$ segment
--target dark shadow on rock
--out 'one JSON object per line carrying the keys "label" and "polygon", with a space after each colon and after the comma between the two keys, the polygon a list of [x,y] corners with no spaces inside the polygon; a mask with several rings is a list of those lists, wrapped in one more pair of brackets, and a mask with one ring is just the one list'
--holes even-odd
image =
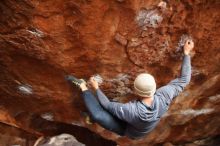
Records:
{"label": "dark shadow on rock", "polygon": [[46,136],[53,136],[58,135],[64,133],[70,134],[74,136],[78,141],[86,145],[87,146],[114,146],[118,145],[114,142],[113,141],[102,138],[101,136],[93,132],[86,128],[74,125],[58,122],[52,121],[48,121],[44,119],[37,115],[32,117],[30,128],[32,128],[37,131],[44,134]]}
{"label": "dark shadow on rock", "polygon": [[0,145],[3,146],[16,145],[29,146],[33,146],[34,143],[37,138],[33,133],[29,133],[29,132],[19,128],[15,127],[15,126],[0,122]]}

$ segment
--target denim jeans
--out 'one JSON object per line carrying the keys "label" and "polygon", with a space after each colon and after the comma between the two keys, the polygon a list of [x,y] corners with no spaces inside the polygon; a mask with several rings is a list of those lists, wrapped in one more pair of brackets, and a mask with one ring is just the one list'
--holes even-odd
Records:
{"label": "denim jeans", "polygon": [[125,132],[126,126],[126,122],[123,121],[114,116],[102,107],[95,96],[94,96],[92,92],[88,90],[87,90],[82,93],[82,95],[83,99],[91,117],[93,120],[104,128],[120,135],[123,136]]}

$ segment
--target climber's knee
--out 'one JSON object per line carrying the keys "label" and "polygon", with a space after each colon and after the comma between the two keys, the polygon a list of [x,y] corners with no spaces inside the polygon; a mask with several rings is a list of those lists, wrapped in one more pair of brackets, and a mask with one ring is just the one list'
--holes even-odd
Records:
{"label": "climber's knee", "polygon": [[124,124],[121,125],[121,123],[113,117],[110,113],[104,112],[100,112],[96,113],[93,117],[92,115],[93,120],[104,128],[111,131],[116,133],[122,136],[124,135],[125,131],[125,127],[123,126]]}
{"label": "climber's knee", "polygon": [[104,118],[102,113],[100,112],[97,113],[93,115],[92,114],[92,118],[95,122],[99,122],[98,123],[102,121],[103,119]]}
{"label": "climber's knee", "polygon": [[113,115],[112,117],[109,113],[101,112],[96,113],[93,117],[92,115],[92,118],[93,120],[98,123],[102,125],[111,125],[112,121],[113,123],[114,121]]}

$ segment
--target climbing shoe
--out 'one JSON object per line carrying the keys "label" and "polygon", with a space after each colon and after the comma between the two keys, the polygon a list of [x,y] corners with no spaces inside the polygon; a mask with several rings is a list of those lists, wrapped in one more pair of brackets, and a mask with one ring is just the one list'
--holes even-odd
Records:
{"label": "climbing shoe", "polygon": [[72,83],[78,87],[81,87],[79,86],[83,83],[86,83],[86,81],[82,79],[78,79],[75,77],[71,75],[67,75],[65,78],[66,80]]}
{"label": "climbing shoe", "polygon": [[89,114],[86,112],[81,112],[81,114],[85,119],[85,123],[89,125],[93,124],[94,122],[91,118]]}
{"label": "climbing shoe", "polygon": [[86,124],[90,125],[94,123],[93,122],[90,117],[91,116],[87,116],[85,119]]}

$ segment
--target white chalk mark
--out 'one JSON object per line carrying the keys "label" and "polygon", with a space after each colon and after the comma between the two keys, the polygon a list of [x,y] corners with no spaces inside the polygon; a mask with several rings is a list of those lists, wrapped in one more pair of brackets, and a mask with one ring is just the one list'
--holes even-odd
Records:
{"label": "white chalk mark", "polygon": [[104,83],[103,82],[103,77],[102,79],[101,75],[97,74],[92,76],[94,79],[96,81],[100,84]]}
{"label": "white chalk mark", "polygon": [[177,111],[178,112],[168,113],[164,114],[163,117],[166,117],[172,115],[180,115],[187,116],[196,117],[200,115],[203,115],[211,113],[216,109],[210,108],[205,108],[203,109],[195,109],[197,110],[192,109],[188,109]]}
{"label": "white chalk mark", "polygon": [[24,94],[28,95],[33,94],[33,91],[31,86],[29,85],[19,85],[18,88],[19,91]]}
{"label": "white chalk mark", "polygon": [[157,6],[162,9],[166,9],[167,7],[167,3],[163,1],[161,1]]}
{"label": "white chalk mark", "polygon": [[54,121],[54,117],[53,113],[48,113],[50,112],[42,114],[41,113],[41,118],[42,118],[49,121]]}
{"label": "white chalk mark", "polygon": [[195,110],[193,109],[189,109],[181,111],[180,110],[180,114],[185,115],[190,115],[197,116],[210,113],[215,110],[213,109],[208,108],[206,109]]}
{"label": "white chalk mark", "polygon": [[220,99],[220,94],[217,95],[208,97],[210,98],[208,99],[211,101],[216,101]]}
{"label": "white chalk mark", "polygon": [[44,37],[44,33],[41,31],[37,29],[32,29],[34,30],[28,30],[26,31],[38,37]]}
{"label": "white chalk mark", "polygon": [[82,123],[75,121],[77,122],[72,122],[71,124],[73,125],[82,127],[84,125]]}
{"label": "white chalk mark", "polygon": [[181,109],[180,114],[185,115],[200,116],[198,115],[208,114],[212,112],[213,110],[214,112],[214,109],[208,108],[204,109],[200,109],[196,110],[192,109],[182,110]]}
{"label": "white chalk mark", "polygon": [[176,51],[178,52],[182,51],[182,49],[185,44],[187,40],[193,40],[193,39],[190,35],[184,34],[180,37],[179,43],[178,41],[178,47],[177,45]]}
{"label": "white chalk mark", "polygon": [[148,26],[146,27],[151,27],[155,28],[159,26],[158,25],[162,22],[163,18],[164,17],[160,16],[156,10],[150,10],[142,9],[142,11],[141,9],[136,17],[136,20],[139,26],[141,27]]}

